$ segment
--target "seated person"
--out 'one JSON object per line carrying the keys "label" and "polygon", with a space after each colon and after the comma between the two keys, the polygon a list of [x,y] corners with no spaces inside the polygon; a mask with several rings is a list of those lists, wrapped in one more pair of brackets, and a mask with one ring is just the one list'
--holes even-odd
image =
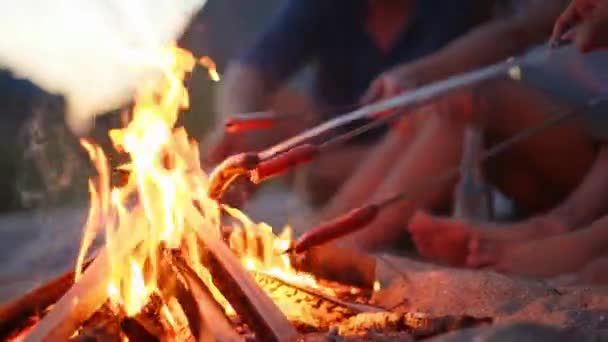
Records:
{"label": "seated person", "polygon": [[[565,201],[551,210],[520,223],[497,227],[491,224],[474,224],[470,222],[437,218],[421,213],[416,214],[410,223],[410,229],[421,253],[433,258],[471,267],[490,267],[497,270],[537,276],[553,276],[578,271],[578,280],[585,282],[597,282],[608,283],[608,279],[605,275],[608,270],[608,216],[598,217],[608,214],[608,142],[608,130],[602,137],[595,134],[592,139],[596,145],[597,158],[581,182]],[[608,35],[608,1],[575,0],[556,22],[552,39],[573,40],[582,52],[608,47],[608,43],[605,39]],[[606,127],[607,119],[597,118],[603,122],[590,123]],[[569,155],[568,164],[573,163]]]}
{"label": "seated person", "polygon": [[[552,103],[539,92],[504,82],[498,82],[484,92],[492,108],[472,107],[471,101],[455,101],[447,108],[453,115],[440,112],[406,117],[404,125],[387,136],[372,154],[365,159],[321,213],[319,220],[327,220],[367,203],[376,203],[397,192],[412,192],[431,175],[440,175],[448,169],[457,166],[460,160],[464,130],[473,114],[482,117],[486,141],[491,145],[508,138],[527,128],[540,124],[551,114]],[[519,144],[514,148],[486,163],[484,170],[490,182],[514,201],[526,215],[535,215],[558,205],[579,185],[595,160],[598,152],[596,142],[586,135],[581,121],[573,124],[557,126]],[[491,22],[480,26],[427,58],[408,63],[384,74],[375,82],[404,84],[410,74],[421,75],[453,74],[498,61],[508,56],[521,53],[533,45],[545,42],[550,35],[554,23],[564,6],[558,2],[540,2],[534,2],[517,16]],[[433,210],[449,207],[454,183],[447,182],[433,190],[385,208],[374,222],[343,240],[344,244],[365,249],[379,249],[402,236],[410,218],[419,209]],[[437,229],[425,236],[443,235]],[[563,162],[563,155],[572,156],[568,163]]]}
{"label": "seated person", "polygon": [[[212,149],[210,156],[215,163],[232,154],[264,148],[314,124],[351,109],[357,105],[373,80],[382,73],[402,63],[422,58],[436,52],[447,44],[489,18],[492,1],[468,0],[460,1],[418,0],[356,0],[343,2],[314,0],[287,0],[268,28],[238,62],[232,64],[225,74],[218,97],[219,112],[223,115],[273,109],[276,113],[287,114],[313,112],[311,121],[291,119],[279,129],[226,135]],[[360,163],[362,159],[387,132],[386,127],[355,139],[347,145],[320,158],[311,168],[307,177],[310,189],[314,190],[313,202],[320,203],[334,193],[341,183]],[[312,100],[302,100],[294,96],[278,96],[286,93],[278,90],[310,61],[315,65]],[[408,83],[422,83],[444,77],[452,71],[449,64],[443,69],[429,70],[429,75],[408,75]],[[389,89],[379,89],[387,95]]]}

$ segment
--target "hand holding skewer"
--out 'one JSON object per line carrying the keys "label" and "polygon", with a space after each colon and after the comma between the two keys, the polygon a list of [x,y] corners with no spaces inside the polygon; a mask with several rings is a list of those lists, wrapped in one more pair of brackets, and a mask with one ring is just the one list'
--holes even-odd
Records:
{"label": "hand holding skewer", "polygon": [[[422,180],[417,187],[408,192],[402,192],[386,197],[384,200],[361,207],[353,210],[328,222],[319,225],[311,229],[297,240],[285,253],[294,253],[299,254],[304,253],[311,249],[341,238],[345,236],[356,232],[364,228],[376,218],[383,209],[419,194],[428,191],[436,186],[453,178],[459,175],[460,171],[459,166],[445,171],[440,175]],[[552,127],[576,116],[576,111],[570,110],[552,117],[546,120],[538,126],[531,127],[485,151],[479,161],[483,162],[503,152],[519,142],[537,134],[548,128]]]}
{"label": "hand holding skewer", "polygon": [[276,156],[261,161],[257,153],[241,153],[228,158],[213,171],[210,177],[209,183],[208,194],[210,198],[217,200],[221,198],[224,192],[237,177],[242,176],[248,177],[253,183],[257,184],[269,178],[280,175],[297,166],[313,160],[319,150],[315,145],[309,144],[304,144]]}

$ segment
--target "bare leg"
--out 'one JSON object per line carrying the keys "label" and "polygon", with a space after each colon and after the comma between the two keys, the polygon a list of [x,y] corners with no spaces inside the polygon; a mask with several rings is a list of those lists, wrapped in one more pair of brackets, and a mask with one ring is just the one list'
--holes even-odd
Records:
{"label": "bare leg", "polygon": [[[464,121],[441,118],[437,115],[427,115],[406,154],[402,153],[392,166],[391,171],[375,193],[368,198],[368,202],[374,203],[382,200],[396,192],[414,190],[423,181],[428,180],[429,175],[438,175],[445,170],[457,165],[460,158],[464,125]],[[395,204],[383,210],[375,221],[361,231],[353,234],[346,242],[365,249],[375,249],[380,247],[388,241],[393,241],[400,236],[411,215],[418,209],[431,207],[447,199],[454,182],[447,183],[423,194],[416,195],[409,200]]]}
{"label": "bare leg", "polygon": [[[595,158],[595,148],[577,121],[549,129],[536,136],[523,141],[508,151],[486,163],[486,173],[490,180],[527,212],[533,214],[545,211],[555,206],[566,198],[581,181],[590,168]],[[574,227],[567,227],[546,219],[535,219],[512,225],[502,229],[495,224],[473,224],[466,222],[433,219],[419,214],[410,224],[410,230],[421,252],[428,257],[444,260],[452,264],[462,265],[467,258],[471,266],[481,266],[495,259],[505,241],[521,241],[565,232]],[[506,84],[501,84],[492,89],[496,94],[489,111],[484,113],[486,131],[492,140],[500,141],[516,134],[525,128],[537,126],[551,113],[549,102],[533,92]],[[457,249],[448,253],[445,249]],[[564,156],[568,156],[568,161],[564,161]]]}
{"label": "bare leg", "polygon": [[[353,173],[347,177],[347,173],[337,174],[337,176],[347,180],[323,210],[320,216],[321,219],[331,219],[361,205],[366,202],[369,198],[377,189],[385,178],[391,173],[395,163],[402,156],[406,154],[417,132],[418,122],[419,118],[412,116],[406,118],[407,124],[403,125],[399,130],[392,130],[384,139],[380,145],[376,147],[370,146],[366,155],[360,155],[358,159],[351,165],[357,167],[352,167]],[[328,156],[327,161],[329,165],[335,165],[336,163],[331,156]]]}
{"label": "bare leg", "polygon": [[[493,268],[505,272],[539,276],[554,276],[578,271],[592,260],[604,255],[608,247],[608,215],[588,227],[580,230],[539,240],[522,242],[515,244],[504,245],[494,253],[496,259],[492,261]],[[606,265],[602,262],[588,266],[590,267],[579,276],[590,278],[597,277],[596,270]]]}
{"label": "bare leg", "polygon": [[312,205],[316,207],[324,205],[342,188],[344,183],[353,173],[357,173],[361,165],[361,161],[365,159],[374,147],[368,146],[344,146],[322,154],[313,162],[302,169],[294,171],[302,173],[303,181],[303,188],[297,187],[301,185],[294,181],[293,185],[296,191],[308,198]]}
{"label": "bare leg", "polygon": [[420,254],[430,259],[444,262],[453,266],[463,266],[468,265],[474,267],[491,264],[496,259],[499,252],[512,242],[531,241],[563,233],[568,230],[559,224],[544,219],[530,220],[510,225],[503,225],[491,223],[477,223],[469,221],[435,217],[419,211],[411,219],[409,229]]}
{"label": "bare leg", "polygon": [[[597,153],[596,146],[586,132],[581,121],[573,120],[548,129],[515,145],[511,149],[487,162],[487,177],[507,195],[514,199],[518,206],[531,215],[551,209],[564,200],[581,182],[593,164]],[[490,138],[495,142],[509,138],[527,128],[538,126],[547,118],[566,107],[556,107],[554,101],[531,89],[507,83],[501,83],[492,88],[494,96],[491,107],[487,109],[485,126]]]}

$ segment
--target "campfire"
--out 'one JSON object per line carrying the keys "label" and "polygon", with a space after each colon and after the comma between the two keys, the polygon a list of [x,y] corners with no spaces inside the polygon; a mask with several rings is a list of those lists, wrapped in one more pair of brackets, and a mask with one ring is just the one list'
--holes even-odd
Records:
{"label": "campfire", "polygon": [[[198,64],[208,68],[211,79],[220,80],[212,60],[208,56],[198,60],[189,52],[176,46],[160,51],[155,61],[162,67],[163,73],[159,78],[140,87],[126,127],[109,131],[115,149],[130,156],[128,163],[112,171],[103,150],[92,141],[81,141],[98,172],[89,182],[90,210],[83,232],[81,248],[74,271],[34,291],[0,310],[3,321],[1,331],[3,339],[36,341],[89,340],[237,341],[245,339],[283,341],[321,334],[362,335],[371,330],[423,337],[481,322],[469,317],[429,318],[419,314],[391,312],[373,305],[369,298],[378,285],[344,284],[322,279],[312,270],[302,271],[286,251],[292,246],[291,230],[287,228],[277,236],[268,224],[252,222],[243,212],[219,203],[208,196],[208,176],[201,167],[198,143],[190,139],[185,129],[176,125],[179,115],[188,108],[188,92],[183,81]],[[89,249],[97,238],[103,238],[104,246],[92,254]]]}

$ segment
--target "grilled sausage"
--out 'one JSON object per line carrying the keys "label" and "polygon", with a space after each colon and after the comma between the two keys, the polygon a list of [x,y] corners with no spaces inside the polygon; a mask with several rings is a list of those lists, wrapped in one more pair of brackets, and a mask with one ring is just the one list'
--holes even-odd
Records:
{"label": "grilled sausage", "polygon": [[357,231],[365,226],[375,219],[380,209],[378,205],[374,204],[355,209],[331,221],[322,224],[310,230],[299,238],[295,243],[292,249],[295,253],[302,253],[309,249],[326,243],[330,241],[344,236]]}
{"label": "grilled sausage", "polygon": [[277,124],[277,120],[273,118],[248,118],[234,117],[226,120],[224,127],[225,131],[231,133],[235,133],[254,130],[259,130],[268,129],[273,127]]}
{"label": "grilled sausage", "polygon": [[251,171],[251,181],[257,184],[269,178],[282,174],[299,165],[309,162],[314,159],[314,158],[318,152],[317,146],[310,144],[305,144],[296,147],[268,160],[260,162],[255,169]]}
{"label": "grilled sausage", "polygon": [[218,166],[214,170],[211,174],[209,179],[208,196],[212,199],[217,200],[221,199],[222,196],[227,187],[239,176],[248,174],[250,170],[254,169],[259,161],[259,156],[255,153],[241,153],[228,158]]}

